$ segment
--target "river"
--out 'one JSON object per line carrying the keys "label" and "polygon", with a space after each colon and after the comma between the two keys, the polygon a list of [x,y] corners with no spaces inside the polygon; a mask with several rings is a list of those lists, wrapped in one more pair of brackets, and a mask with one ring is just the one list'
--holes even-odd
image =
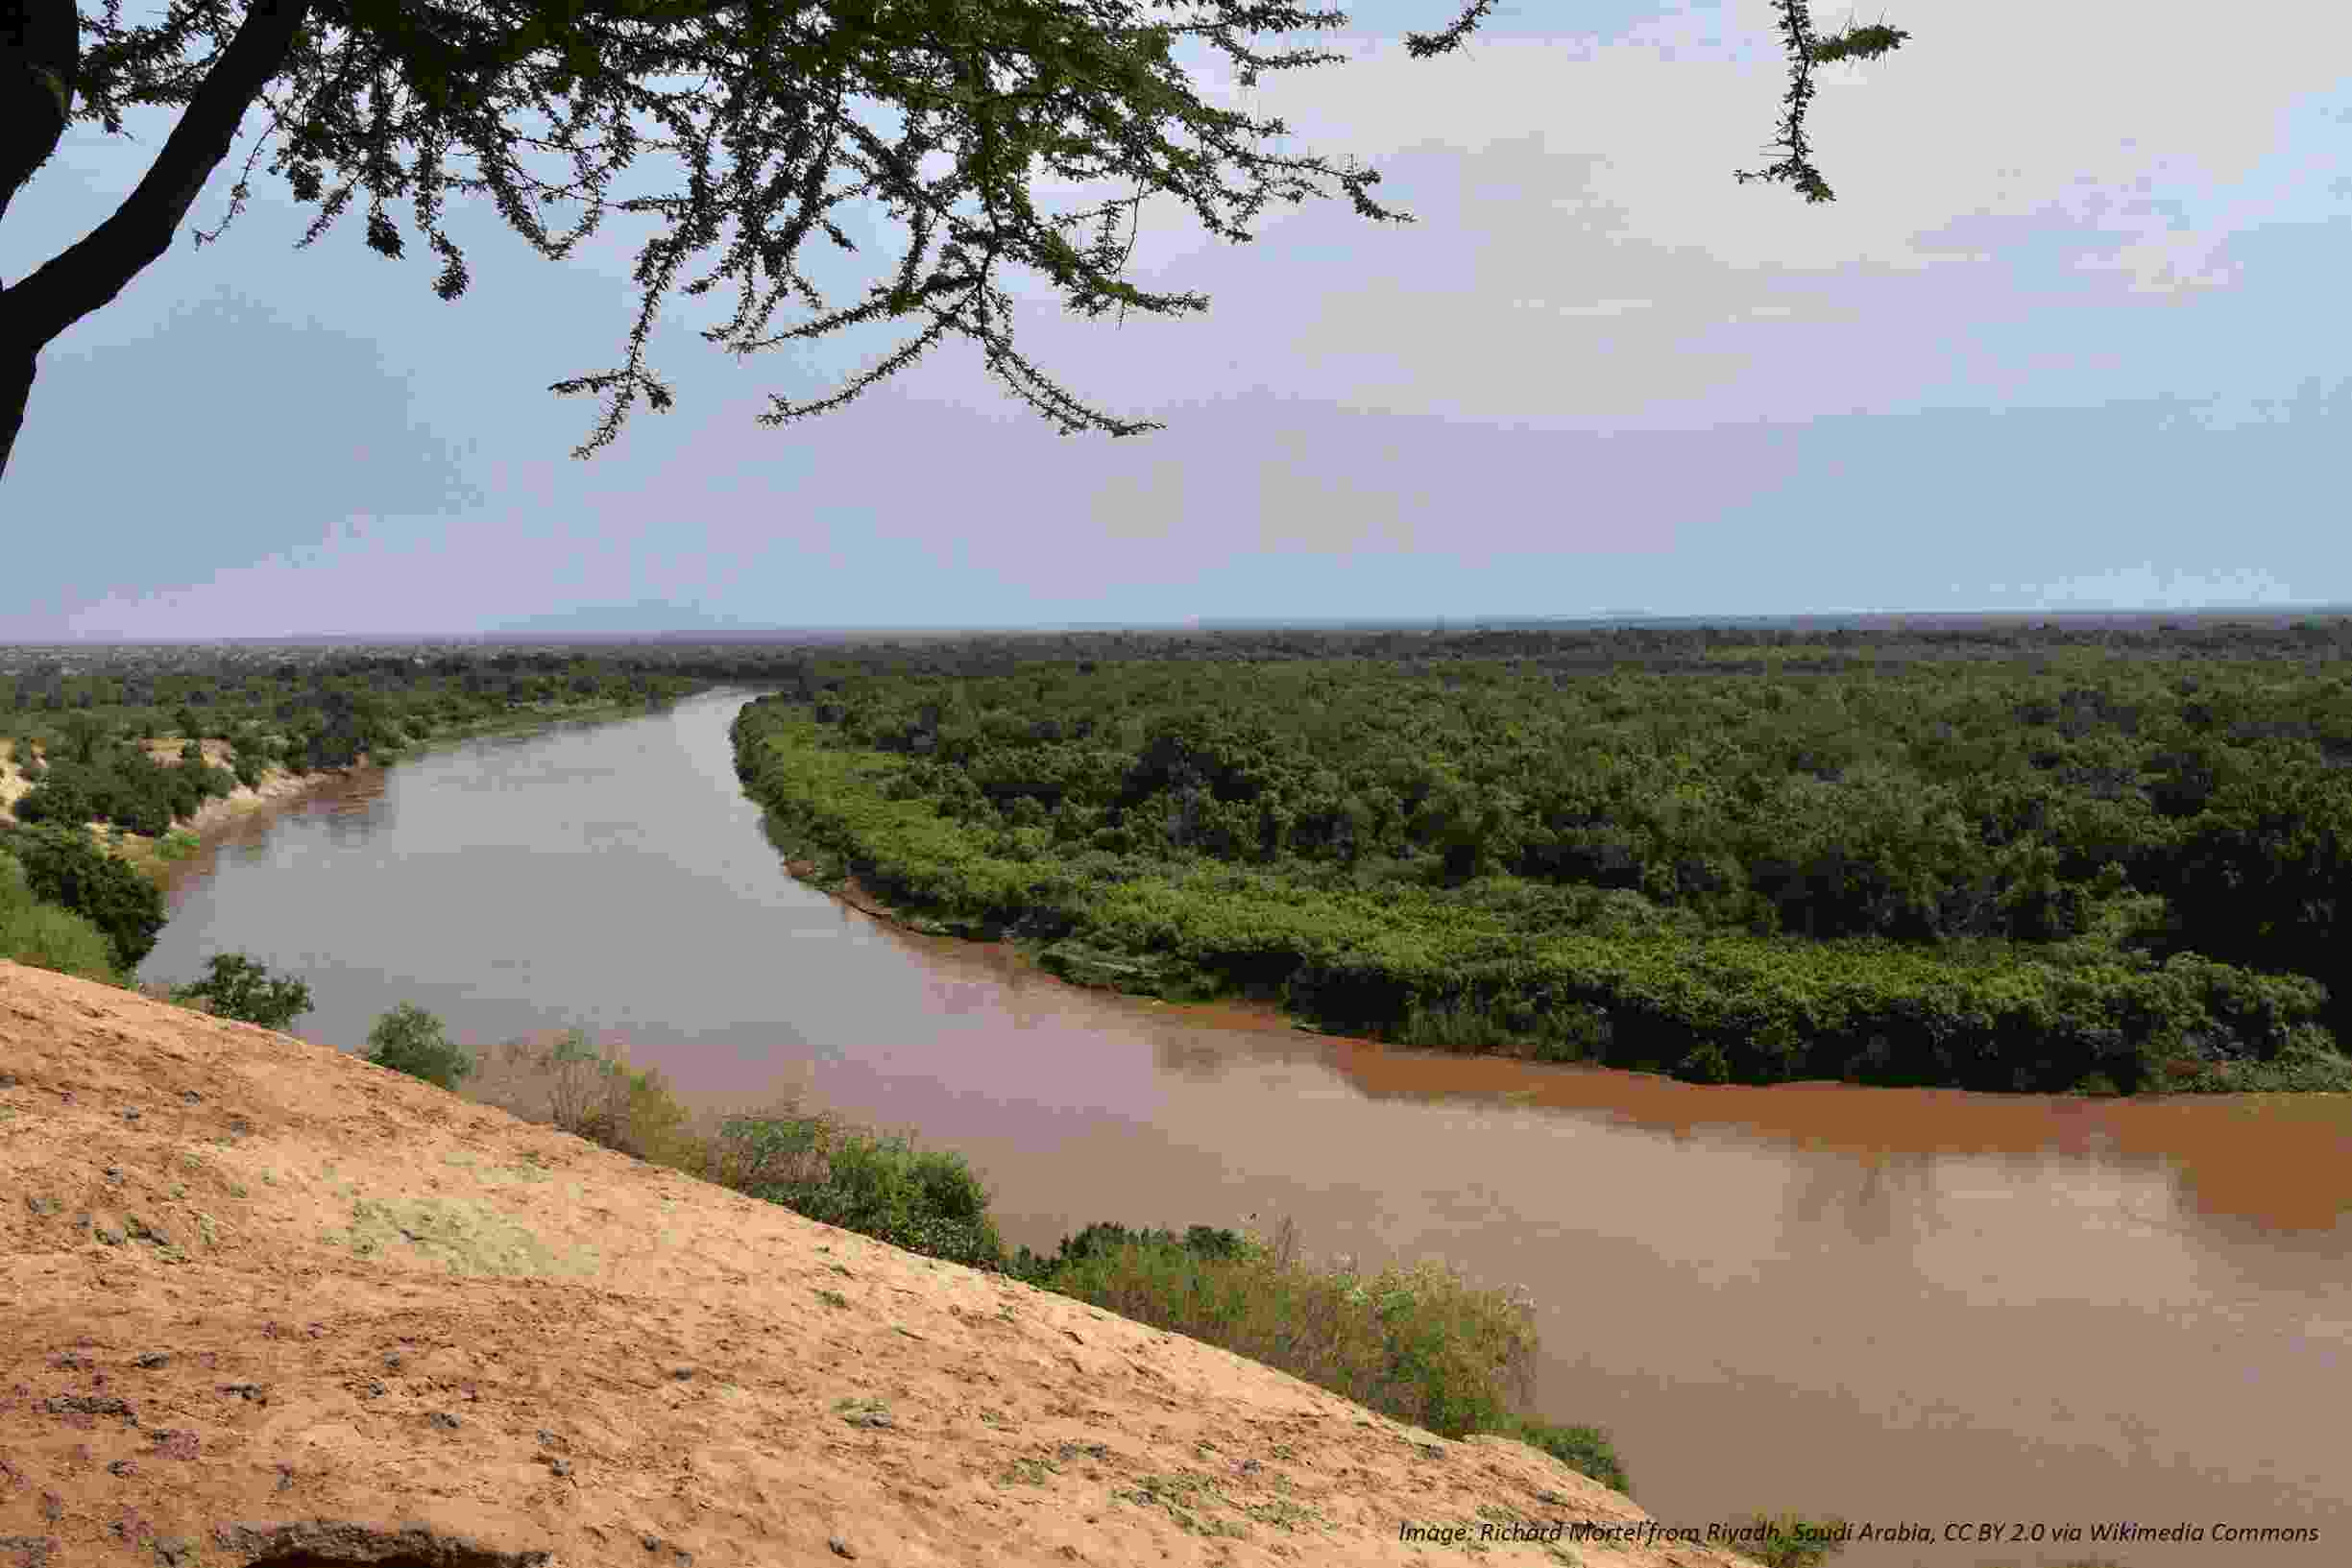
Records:
{"label": "river", "polygon": [[[1610,1429],[1646,1508],[1672,1526],[1780,1508],[1928,1528],[1928,1543],[1850,1548],[1852,1568],[2055,1562],[2325,1564],[2352,1556],[2352,1096],[2105,1102],[1821,1086],[1709,1089],[1623,1073],[1400,1051],[1296,1033],[1242,1009],[1180,1009],[1062,986],[994,949],[901,932],[790,880],[734,777],[728,732],[740,690],[625,720],[466,742],[230,827],[175,871],[171,919],[141,976],[186,979],[212,951],[242,950],[310,983],[318,1004],[298,1032],[349,1048],[395,1002],[415,1001],[477,1044],[575,1024],[667,1072],[691,1102],[747,1103],[804,1081],[828,1104],[966,1152],[989,1180],[1006,1240],[1043,1247],[1095,1218],[1178,1225],[1291,1215],[1311,1249],[1387,1261],[1435,1253],[1488,1283],[1527,1286],[1541,1304],[1543,1413]],[[2316,1527],[2319,1545],[2092,1544],[2091,1526]],[[2019,1545],[1947,1544],[1946,1524],[2024,1526]]]}

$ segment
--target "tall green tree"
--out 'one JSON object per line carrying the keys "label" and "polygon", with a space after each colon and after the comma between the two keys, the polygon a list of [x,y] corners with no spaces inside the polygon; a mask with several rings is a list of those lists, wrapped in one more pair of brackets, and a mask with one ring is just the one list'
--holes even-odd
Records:
{"label": "tall green tree", "polygon": [[[1240,80],[1344,60],[1335,50],[1262,47],[1265,36],[1343,27],[1346,14],[1260,0],[163,0],[155,19],[126,23],[118,0],[0,0],[0,218],[76,121],[121,135],[134,111],[160,108],[177,116],[139,184],[104,222],[0,292],[0,473],[5,471],[43,348],[163,255],[211,173],[250,131],[241,171],[215,239],[248,200],[253,170],[264,167],[319,212],[303,244],[358,207],[371,248],[397,260],[420,240],[437,262],[432,287],[447,301],[466,292],[470,269],[444,218],[451,193],[481,195],[540,253],[558,260],[615,214],[653,221],[635,272],[643,296],[618,364],[552,387],[599,397],[603,412],[579,454],[610,443],[639,400],[666,409],[673,395],[645,361],[646,341],[665,298],[731,289],[735,314],[705,336],[738,354],[884,319],[911,325],[906,344],[823,398],[774,398],[762,422],[776,425],[840,406],[954,333],[979,343],[991,373],[1065,432],[1136,433],[1158,426],[1100,413],[1054,382],[1015,348],[1006,270],[1040,273],[1082,314],[1200,312],[1204,296],[1150,293],[1124,279],[1138,211],[1152,195],[1176,196],[1218,236],[1240,241],[1267,203],[1344,194],[1367,219],[1404,220],[1373,200],[1374,169],[1269,151],[1283,125],[1206,104],[1174,46],[1196,39],[1232,60]],[[1791,73],[1777,163],[1740,178],[1789,182],[1814,203],[1832,199],[1804,136],[1814,64],[1886,54],[1906,36],[1881,24],[1816,35],[1805,0],[1777,0]],[[832,213],[859,199],[877,203],[907,230],[903,254],[858,301],[829,302],[800,270],[811,236],[854,249]],[[1040,178],[1111,182],[1126,193],[1068,215],[1043,212],[1031,183]],[[1406,36],[1416,59],[1454,51],[1495,4],[1469,0],[1443,32]],[[807,318],[777,325],[788,302]]]}

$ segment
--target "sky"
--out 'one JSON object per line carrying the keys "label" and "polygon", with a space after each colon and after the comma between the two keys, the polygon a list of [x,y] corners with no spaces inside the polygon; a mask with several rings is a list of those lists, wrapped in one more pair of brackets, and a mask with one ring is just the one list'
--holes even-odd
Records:
{"label": "sky", "polygon": [[[1348,60],[1238,88],[1214,56],[1191,57],[1213,99],[1288,122],[1287,150],[1367,158],[1412,227],[1369,224],[1340,200],[1268,210],[1246,247],[1216,240],[1172,204],[1146,209],[1131,274],[1144,288],[1208,294],[1205,316],[1087,321],[1038,283],[1017,286],[1025,351],[1096,407],[1168,427],[1128,439],[1058,435],[954,343],[842,412],[771,430],[754,422],[770,395],[818,396],[895,341],[873,334],[733,359],[698,338],[708,310],[666,316],[652,357],[680,396],[588,462],[571,457],[595,410],[547,384],[614,363],[632,315],[635,230],[547,263],[483,211],[463,215],[474,287],[445,304],[421,245],[401,263],[369,253],[352,223],[296,252],[306,216],[271,181],[219,244],[175,248],[47,350],[1,500],[0,641],[752,626],[1011,626],[1211,619],[2182,608],[2352,601],[2352,7],[2285,0],[2246,48],[2119,0],[1888,0],[1880,17],[1913,35],[1892,57],[1823,71],[1809,125],[1834,205],[1732,177],[1768,161],[1785,76],[1770,3],[1506,2],[1462,53],[1412,61],[1402,34],[1444,26],[1455,0],[1379,0],[1327,42]],[[137,179],[164,126],[133,121],[134,141],[79,127],[0,225],[0,278],[19,276],[98,222]],[[851,298],[894,247],[816,276]],[[233,170],[223,170],[191,217],[217,223]]]}

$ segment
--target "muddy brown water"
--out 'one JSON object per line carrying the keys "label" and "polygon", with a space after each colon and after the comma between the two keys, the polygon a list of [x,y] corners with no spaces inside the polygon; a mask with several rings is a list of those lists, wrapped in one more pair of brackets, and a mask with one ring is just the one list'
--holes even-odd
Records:
{"label": "muddy brown water", "polygon": [[[176,871],[170,922],[142,977],[188,978],[210,951],[243,950],[311,983],[318,1004],[298,1031],[349,1048],[395,1002],[414,1000],[476,1043],[577,1024],[666,1070],[692,1100],[741,1104],[799,1082],[837,1108],[967,1152],[990,1181],[1007,1240],[1041,1246],[1097,1218],[1176,1225],[1293,1216],[1311,1249],[1388,1262],[1433,1254],[1486,1281],[1530,1289],[1542,1314],[1541,1411],[1612,1432],[1644,1507],[1671,1526],[1785,1508],[1926,1530],[1928,1540],[1850,1547],[1846,1565],[2032,1563],[2093,1556],[2129,1564],[2338,1564],[2352,1556],[2352,1097],[2252,1097],[2115,1103],[1822,1086],[1707,1089],[1630,1074],[1402,1051],[1301,1034],[1250,1008],[1176,1008],[1065,987],[995,949],[905,933],[791,880],[734,778],[726,728],[745,693],[710,694],[645,717],[466,743],[231,826]],[[2201,1530],[2202,1539],[2096,1544],[2096,1526]],[[2316,1544],[2230,1542],[2216,1528],[2318,1530]]]}

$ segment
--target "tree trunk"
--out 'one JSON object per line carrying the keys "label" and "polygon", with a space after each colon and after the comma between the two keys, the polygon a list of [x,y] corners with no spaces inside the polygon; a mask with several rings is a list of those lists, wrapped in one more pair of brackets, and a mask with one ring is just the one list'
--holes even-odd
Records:
{"label": "tree trunk", "polygon": [[[163,253],[210,173],[224,159],[248,109],[286,61],[312,0],[251,0],[245,18],[193,94],[145,176],[130,196],[90,233],[0,294],[0,480],[21,422],[37,352],[77,321],[112,301],[131,280]],[[70,107],[79,22],[74,0],[0,0],[0,208],[54,148]],[[63,12],[68,53],[61,73],[52,66],[58,12]]]}
{"label": "tree trunk", "polygon": [[[14,196],[52,155],[69,122],[78,71],[79,17],[75,0],[0,0],[0,220],[4,218]],[[0,307],[0,475],[4,475],[23,421],[36,366],[38,344],[24,340],[15,312]]]}
{"label": "tree trunk", "polygon": [[0,0],[0,217],[4,217],[12,198],[54,151],[68,122],[78,68],[79,20],[75,0]]}
{"label": "tree trunk", "polygon": [[37,351],[0,346],[0,477],[5,475],[10,456],[22,423],[36,372]]}

